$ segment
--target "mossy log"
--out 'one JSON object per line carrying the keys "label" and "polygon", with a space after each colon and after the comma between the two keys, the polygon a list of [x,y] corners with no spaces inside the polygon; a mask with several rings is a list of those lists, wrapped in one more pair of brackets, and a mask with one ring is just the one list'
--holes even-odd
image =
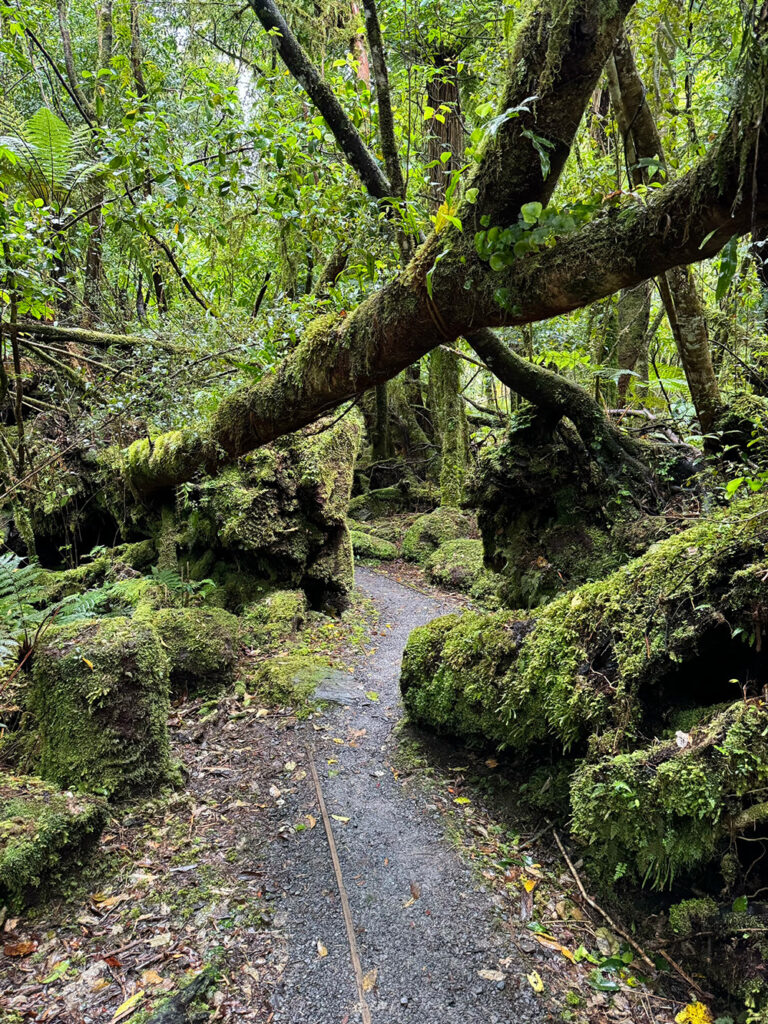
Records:
{"label": "mossy log", "polygon": [[16,776],[0,773],[0,906],[5,905],[13,912],[17,911],[47,884],[69,868],[80,863],[91,847],[96,843],[107,820],[107,808],[102,800],[62,791],[50,784],[32,776]]}
{"label": "mossy log", "polygon": [[158,634],[151,625],[119,617],[52,628],[35,656],[28,705],[40,737],[36,769],[42,777],[59,785],[114,797],[149,789],[172,779],[166,719],[170,712],[168,661]]}
{"label": "mossy log", "polygon": [[[535,614],[504,612],[445,617],[414,631],[405,650],[401,683],[406,709],[414,720],[435,729],[535,757],[567,754],[582,763],[573,780],[581,807],[586,808],[585,788],[596,772],[609,773],[631,763],[652,775],[661,763],[693,764],[705,747],[692,732],[691,750],[670,746],[648,747],[649,738],[674,734],[683,713],[702,718],[700,735],[722,735],[725,743],[738,723],[768,726],[768,716],[761,704],[745,718],[731,708],[723,719],[695,708],[730,704],[740,692],[733,680],[746,688],[764,683],[768,664],[762,641],[768,618],[764,579],[767,572],[768,515],[748,506],[670,537],[606,578],[559,597]],[[706,859],[713,847],[680,840],[688,852],[677,857],[672,839],[647,853],[634,848],[629,834],[620,856],[612,816],[624,814],[620,795],[605,798],[599,809],[605,819],[601,833],[585,810],[579,826],[573,801],[575,832],[590,840],[594,857],[614,871],[620,863],[662,885],[685,863],[694,866]],[[707,808],[693,801],[691,815],[700,814],[712,828],[762,800],[759,792],[728,808],[725,797],[734,790],[726,779]],[[645,828],[665,834],[667,805],[649,800],[635,809]],[[764,768],[758,767],[748,776],[754,782]],[[749,757],[735,770],[747,772]],[[762,764],[759,744],[755,756]]]}
{"label": "mossy log", "polygon": [[[499,228],[516,223],[524,203],[548,204],[565,165],[576,130],[632,1],[613,3],[538,4],[521,27],[501,97],[499,128],[486,134],[479,161],[467,182],[474,202],[461,202],[456,214],[464,228],[449,226],[429,236],[400,276],[367,299],[349,315],[322,317],[277,369],[262,380],[233,390],[222,402],[211,424],[198,433],[187,431],[154,446],[140,442],[127,450],[124,474],[131,484],[146,492],[194,478],[202,466],[216,469],[389,379],[433,349],[440,336],[449,342],[480,327],[528,323],[565,313],[653,277],[667,269],[713,257],[735,233],[743,233],[768,220],[768,194],[757,186],[768,177],[762,38],[757,37],[742,62],[744,82],[725,127],[706,157],[689,173],[642,202],[630,202],[593,219],[584,228],[539,251],[533,250],[496,273],[476,252],[473,236],[483,222]],[[552,142],[546,178],[530,145],[531,128]],[[531,109],[513,118],[503,114],[530,104]]]}

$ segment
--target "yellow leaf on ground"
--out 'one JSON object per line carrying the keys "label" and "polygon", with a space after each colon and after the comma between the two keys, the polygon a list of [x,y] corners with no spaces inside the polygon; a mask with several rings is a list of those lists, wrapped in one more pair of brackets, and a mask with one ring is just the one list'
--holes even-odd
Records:
{"label": "yellow leaf on ground", "polygon": [[115,1011],[112,1020],[112,1024],[124,1019],[137,1009],[139,1004],[143,999],[146,993],[142,990],[139,990],[122,1003]]}
{"label": "yellow leaf on ground", "polygon": [[153,969],[150,969],[143,972],[141,976],[141,984],[146,987],[162,984],[164,979]]}
{"label": "yellow leaf on ground", "polygon": [[339,815],[333,814],[331,816],[334,820],[345,824],[349,822],[351,818]]}
{"label": "yellow leaf on ground", "polygon": [[317,940],[317,948],[318,954],[320,958],[324,958],[328,956],[328,951],[325,945],[319,940]]}
{"label": "yellow leaf on ground", "polygon": [[317,825],[317,819],[313,815],[307,814],[306,816],[308,823],[309,828],[312,829]]}
{"label": "yellow leaf on ground", "polygon": [[526,975],[528,981],[534,992],[539,993],[543,992],[544,984],[540,976],[537,971],[534,971]]}
{"label": "yellow leaf on ground", "polygon": [[89,668],[92,672],[94,670],[94,666],[93,662],[88,659],[82,656],[82,660]]}
{"label": "yellow leaf on ground", "polygon": [[363,990],[367,992],[372,990],[376,984],[377,980],[378,970],[379,969],[375,968],[368,972],[367,972],[363,979]]}
{"label": "yellow leaf on ground", "polygon": [[712,1024],[713,1019],[707,1007],[699,1001],[688,1005],[676,1015],[675,1020],[676,1024]]}
{"label": "yellow leaf on ground", "polygon": [[561,953],[567,959],[573,963],[576,963],[574,955],[570,950],[561,944],[553,937],[545,934],[537,933],[532,933],[533,937],[541,944],[546,947]]}
{"label": "yellow leaf on ground", "polygon": [[522,879],[522,883],[526,891],[530,893],[534,890],[538,883],[535,879],[527,878]]}

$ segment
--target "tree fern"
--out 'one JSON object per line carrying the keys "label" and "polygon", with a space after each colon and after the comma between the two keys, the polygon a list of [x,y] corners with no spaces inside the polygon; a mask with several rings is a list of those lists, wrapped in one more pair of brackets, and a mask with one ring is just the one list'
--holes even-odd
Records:
{"label": "tree fern", "polygon": [[0,101],[0,157],[5,165],[5,173],[23,183],[35,198],[41,198],[48,206],[58,200],[66,199],[76,186],[86,184],[103,168],[102,164],[90,158],[88,151],[88,135],[85,129],[74,130],[47,108],[41,108],[26,121],[8,101]]}

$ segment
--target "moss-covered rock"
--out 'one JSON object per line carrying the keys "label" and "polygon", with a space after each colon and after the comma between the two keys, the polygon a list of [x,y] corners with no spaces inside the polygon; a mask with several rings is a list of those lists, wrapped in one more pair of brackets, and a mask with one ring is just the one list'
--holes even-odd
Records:
{"label": "moss-covered rock", "polygon": [[188,607],[161,609],[152,615],[151,620],[159,636],[169,661],[171,687],[177,692],[185,693],[222,688],[233,681],[238,652],[239,623],[235,616],[221,608]]}
{"label": "moss-covered rock", "polygon": [[359,558],[377,561],[388,561],[398,558],[397,548],[390,542],[374,535],[356,530],[350,530],[350,536],[355,556]]}
{"label": "moss-covered rock", "polygon": [[274,657],[257,665],[245,682],[247,690],[256,694],[264,701],[272,705],[293,707],[298,710],[306,709],[310,705],[312,696],[319,683],[328,675],[329,669],[327,660],[313,655],[295,653],[278,657]]}
{"label": "moss-covered rock", "polygon": [[431,582],[467,593],[478,601],[492,605],[498,602],[498,591],[503,581],[498,575],[485,568],[482,540],[477,539],[461,538],[444,543],[429,556],[425,567],[426,575]]}
{"label": "moss-covered rock", "polygon": [[403,541],[402,552],[404,557],[412,561],[425,562],[435,550],[448,541],[476,536],[477,526],[473,516],[463,512],[454,507],[445,506],[419,517],[406,533]]}
{"label": "moss-covered rock", "polygon": [[0,773],[0,906],[5,905],[15,912],[50,881],[72,866],[78,865],[98,839],[107,819],[106,805],[101,800],[61,791],[48,783],[32,776],[14,776]]}
{"label": "moss-covered rock", "polygon": [[60,785],[111,796],[120,796],[162,784],[172,776],[168,740],[169,688],[168,661],[158,635],[151,625],[120,617],[53,628],[36,653],[29,702],[39,735],[38,770],[41,776]]}
{"label": "moss-covered rock", "polygon": [[241,638],[249,647],[264,650],[269,650],[277,646],[302,627],[305,622],[308,608],[306,596],[302,590],[273,590],[264,595],[260,600],[248,606],[240,617]]}

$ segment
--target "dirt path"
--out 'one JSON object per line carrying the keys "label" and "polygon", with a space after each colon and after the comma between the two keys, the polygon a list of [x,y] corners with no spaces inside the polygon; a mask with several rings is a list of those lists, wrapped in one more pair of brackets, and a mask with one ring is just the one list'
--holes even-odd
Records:
{"label": "dirt path", "polygon": [[[362,567],[357,572],[358,586],[379,608],[381,634],[374,649],[344,685],[335,680],[325,693],[337,704],[327,715],[299,726],[292,747],[299,759],[304,749],[312,749],[333,828],[357,937],[363,970],[371,987],[366,996],[373,1023],[522,1024],[545,1019],[494,911],[490,897],[480,889],[445,838],[433,806],[405,795],[391,765],[397,742],[392,732],[401,714],[398,683],[402,655],[410,630],[458,607],[452,600],[423,595]],[[278,882],[276,920],[285,938],[287,964],[273,1002],[276,1024],[349,1024],[362,1020],[333,867],[309,771],[300,786],[285,799],[288,840],[274,846],[266,867]],[[486,980],[478,971],[499,970],[501,960],[505,980]],[[293,832],[299,820],[308,827]]]}

